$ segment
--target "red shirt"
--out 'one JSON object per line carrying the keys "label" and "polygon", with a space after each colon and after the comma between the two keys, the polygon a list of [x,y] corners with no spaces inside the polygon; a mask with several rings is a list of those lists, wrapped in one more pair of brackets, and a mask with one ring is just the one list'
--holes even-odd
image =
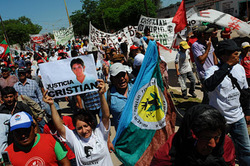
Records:
{"label": "red shirt", "polygon": [[[75,154],[73,152],[65,142],[63,142],[63,141],[58,134],[56,130],[56,132],[52,132],[51,129],[52,127],[46,124],[45,123],[44,129],[44,133],[46,134],[50,134],[54,137],[58,139],[65,147],[68,151],[67,156],[69,160],[73,159],[75,158]],[[73,130],[76,128],[73,125],[71,117],[67,116],[63,116],[63,121],[65,126],[66,125],[69,129]]]}
{"label": "red shirt", "polygon": [[195,62],[192,50],[191,48],[192,44],[198,40],[196,37],[191,37],[188,42],[188,44],[190,47],[190,58],[192,62]]}
{"label": "red shirt", "polygon": [[56,141],[51,135],[45,134],[40,134],[40,139],[36,145],[33,145],[32,149],[27,152],[18,148],[16,145],[15,147],[13,143],[7,147],[5,151],[8,151],[9,157],[11,162],[13,166],[24,166],[43,165],[58,166],[57,159],[55,152],[55,147]]}
{"label": "red shirt", "polygon": [[241,65],[244,67],[247,79],[248,78],[250,78],[250,55],[248,55],[244,57],[241,61]]}

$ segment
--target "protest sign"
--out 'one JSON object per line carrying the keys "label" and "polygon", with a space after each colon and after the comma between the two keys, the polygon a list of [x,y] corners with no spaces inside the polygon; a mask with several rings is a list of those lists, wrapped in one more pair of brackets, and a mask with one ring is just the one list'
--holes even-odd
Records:
{"label": "protest sign", "polygon": [[101,43],[102,38],[105,38],[107,42],[107,43],[111,43],[111,46],[113,46],[117,48],[118,50],[118,43],[119,45],[118,38],[119,37],[123,38],[122,39],[122,42],[126,41],[129,47],[132,45],[133,45],[133,38],[135,37],[135,33],[137,28],[134,26],[128,26],[114,33],[106,33],[102,31],[99,30],[92,25],[90,21],[89,32],[89,41],[95,45],[96,46],[100,45]]}
{"label": "protest sign", "polygon": [[66,45],[68,42],[68,40],[73,41],[71,40],[75,40],[74,35],[73,26],[71,26],[68,28],[63,30],[53,31],[56,41],[56,44],[58,45],[62,44],[60,45]]}
{"label": "protest sign", "polygon": [[213,23],[223,27],[227,27],[238,32],[238,33],[243,35],[248,36],[250,35],[250,25],[243,21],[238,19],[237,18],[233,16],[216,10],[210,9],[202,11],[193,13],[188,19],[190,23],[195,23],[198,21]]}
{"label": "protest sign", "polygon": [[98,83],[96,82],[97,78],[96,70],[93,55],[89,53],[89,55],[80,56],[73,58],[65,59],[52,62],[44,63],[38,65],[40,69],[44,87],[46,89],[48,89],[48,95],[54,98],[58,98],[68,96],[70,96],[97,90],[96,88]]}
{"label": "protest sign", "polygon": [[150,33],[155,39],[157,41],[163,45],[165,46],[169,46],[170,47],[172,43],[174,35],[174,32],[175,24],[171,22],[173,18],[154,18],[148,17],[141,15],[138,25],[138,31],[143,32],[146,26],[149,28],[151,33]]}

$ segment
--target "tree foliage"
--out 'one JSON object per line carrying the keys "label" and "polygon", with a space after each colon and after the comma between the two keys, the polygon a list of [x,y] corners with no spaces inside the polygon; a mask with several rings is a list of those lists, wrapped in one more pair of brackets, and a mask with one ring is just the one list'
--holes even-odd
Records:
{"label": "tree foliage", "polygon": [[[146,11],[143,0],[81,0],[82,4],[82,10],[78,10],[73,13],[70,17],[73,25],[74,31],[76,35],[88,35],[89,27],[89,21],[97,28],[101,30],[106,32],[115,31],[119,30],[129,25],[137,26],[138,22],[141,15],[146,15]],[[146,0],[149,14],[150,17],[155,17],[156,13],[156,5],[155,1],[150,0]]]}
{"label": "tree foliage", "polygon": [[[14,44],[19,43],[21,46],[30,39],[29,34],[38,34],[42,29],[42,27],[41,26],[37,24],[33,24],[31,20],[28,18],[24,16],[23,16],[16,19],[11,19],[3,21],[4,26],[9,40],[9,44]],[[0,28],[0,33],[3,34],[4,34],[4,32],[2,26]],[[2,34],[0,37],[0,41],[1,41],[5,38],[4,37]]]}

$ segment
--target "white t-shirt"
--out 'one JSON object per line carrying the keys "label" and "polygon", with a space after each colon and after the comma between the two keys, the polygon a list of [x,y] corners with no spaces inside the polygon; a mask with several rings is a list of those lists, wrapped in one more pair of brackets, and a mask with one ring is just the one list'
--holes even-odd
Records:
{"label": "white t-shirt", "polygon": [[77,165],[80,166],[86,165],[97,166],[113,166],[113,164],[108,150],[107,143],[110,128],[110,124],[108,130],[106,130],[102,122],[100,122],[92,133],[92,135],[88,138],[83,138],[78,135],[76,131],[77,130],[70,130],[68,127],[64,126],[66,130],[66,142],[67,144],[75,154],[76,158]]}
{"label": "white t-shirt", "polygon": [[190,57],[189,53],[190,53],[189,49],[187,49],[185,53],[184,53],[180,51],[176,54],[176,56],[175,63],[179,63],[179,70],[180,74],[184,74],[188,72],[192,71],[191,66],[189,61]]}
{"label": "white t-shirt", "polygon": [[[209,104],[219,110],[221,113],[225,118],[228,124],[231,124],[236,122],[244,117],[244,112],[243,114],[242,108],[239,101],[240,95],[240,93],[236,86],[234,89],[231,80],[227,75],[222,82],[216,87],[214,91],[210,92],[208,92],[209,100]],[[236,64],[232,69],[230,72],[234,78],[236,78],[242,90],[248,88],[247,80],[246,79],[245,72],[244,68],[240,65]],[[209,78],[210,76],[214,74],[214,72],[218,70],[220,68],[217,66],[211,66],[205,73],[205,79]]]}

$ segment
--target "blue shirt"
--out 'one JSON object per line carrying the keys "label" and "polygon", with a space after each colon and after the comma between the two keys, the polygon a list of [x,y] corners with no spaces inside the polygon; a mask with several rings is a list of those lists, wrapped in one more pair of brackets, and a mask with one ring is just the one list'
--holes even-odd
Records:
{"label": "blue shirt", "polygon": [[[122,112],[124,108],[127,101],[127,97],[124,96],[116,91],[116,88],[113,86],[111,86],[110,93],[110,98],[111,102],[109,106],[111,114],[112,114],[113,118],[112,117],[112,122],[115,127],[115,129],[117,129],[121,115]],[[133,84],[129,83],[128,86],[128,90],[127,95],[128,97],[133,86]]]}
{"label": "blue shirt", "polygon": [[45,104],[42,100],[43,96],[41,91],[37,83],[36,82],[36,81],[29,79],[27,79],[24,85],[19,81],[15,84],[14,85],[15,90],[17,91],[19,95],[25,95],[29,97],[40,105],[43,110],[45,108]]}

